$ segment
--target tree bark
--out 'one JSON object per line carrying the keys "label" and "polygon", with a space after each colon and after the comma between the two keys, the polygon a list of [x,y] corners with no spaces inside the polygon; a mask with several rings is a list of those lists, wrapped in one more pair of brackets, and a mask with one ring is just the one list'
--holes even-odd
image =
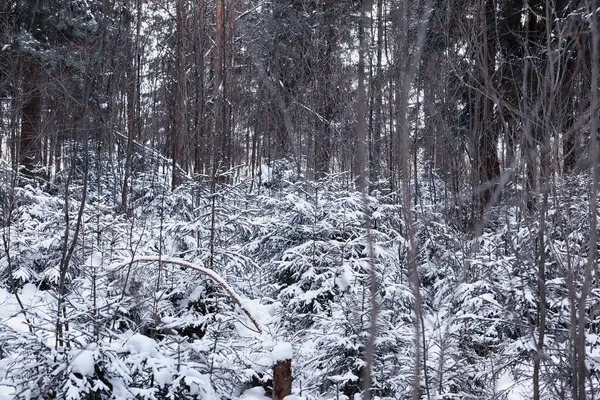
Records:
{"label": "tree bark", "polygon": [[323,22],[324,28],[323,37],[326,47],[323,58],[320,63],[322,68],[318,73],[316,81],[322,92],[319,106],[321,118],[319,118],[318,126],[322,129],[315,130],[314,145],[315,146],[314,161],[315,169],[314,173],[316,180],[323,179],[330,171],[329,165],[331,157],[332,135],[332,131],[331,122],[334,118],[335,90],[333,79],[333,68],[335,61],[334,49],[336,45],[335,27],[332,23],[336,19],[335,1],[331,0],[326,0],[323,6]]}
{"label": "tree bark", "polygon": [[598,195],[598,177],[599,171],[598,138],[597,133],[600,126],[598,114],[600,107],[598,88],[600,69],[599,61],[600,55],[600,39],[598,19],[598,1],[590,0],[590,5],[591,33],[591,76],[590,129],[589,159],[591,164],[589,206],[590,217],[588,251],[584,282],[579,300],[579,315],[578,334],[576,346],[578,376],[578,390],[579,400],[586,399],[585,381],[588,376],[588,370],[586,364],[586,326],[588,321],[587,308],[587,300],[593,280],[593,273],[597,273],[597,249],[598,235],[597,231]]}
{"label": "tree bark", "polygon": [[492,78],[495,71],[496,48],[494,35],[491,34],[495,28],[495,12],[493,0],[485,0],[484,16],[482,20],[483,28],[483,51],[480,68],[481,80],[484,85],[478,109],[479,124],[479,131],[476,144],[476,151],[478,175],[478,183],[475,189],[477,202],[481,214],[489,204],[493,193],[496,188],[498,179],[500,175],[500,165],[497,150],[498,133],[493,124],[494,116],[493,108],[494,104],[491,96],[493,88]]}
{"label": "tree bark", "polygon": [[186,171],[186,160],[183,143],[186,139],[187,133],[187,81],[186,70],[187,66],[186,59],[186,37],[187,33],[186,24],[186,0],[178,0],[177,5],[176,17],[177,21],[177,45],[175,65],[175,78],[173,95],[172,124],[172,190],[181,184],[181,173],[176,166],[178,165]]}
{"label": "tree bark", "polygon": [[287,396],[291,394],[292,384],[292,378],[291,359],[284,360],[278,360],[273,367],[273,393],[272,400],[283,400]]}
{"label": "tree bark", "polygon": [[129,179],[132,171],[133,143],[138,135],[139,115],[139,88],[140,84],[139,77],[139,62],[140,58],[139,49],[139,41],[141,30],[141,0],[137,0],[136,8],[137,12],[136,32],[134,40],[130,39],[128,52],[131,59],[126,68],[126,76],[127,82],[126,87],[127,105],[126,109],[127,115],[127,136],[125,160],[125,166],[121,196],[121,209],[126,212],[128,207]]}
{"label": "tree bark", "polygon": [[21,134],[19,144],[19,163],[21,166],[21,172],[26,176],[32,178],[37,175],[36,168],[41,160],[41,110],[42,106],[41,83],[41,78],[42,74],[40,66],[35,60],[31,60],[26,63],[23,80],[23,88],[25,98],[22,107]]}
{"label": "tree bark", "polygon": [[217,0],[215,13],[216,21],[216,27],[215,48],[213,61],[214,83],[213,89],[214,103],[213,107],[214,125],[214,134],[213,177],[220,181],[227,180],[227,176],[218,174],[231,168],[233,143],[232,136],[230,97],[232,93],[233,83],[232,67],[233,63],[234,19],[234,4],[232,0]]}

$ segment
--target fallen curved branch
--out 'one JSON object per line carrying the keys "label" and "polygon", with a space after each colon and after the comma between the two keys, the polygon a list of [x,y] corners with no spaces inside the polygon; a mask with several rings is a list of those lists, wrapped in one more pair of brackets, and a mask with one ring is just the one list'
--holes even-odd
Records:
{"label": "fallen curved branch", "polygon": [[112,270],[118,270],[134,263],[147,262],[162,262],[174,264],[179,266],[197,271],[208,277],[224,289],[232,299],[242,310],[252,322],[256,328],[256,333],[262,333],[263,330],[248,308],[242,304],[239,296],[231,286],[219,275],[213,270],[195,265],[184,260],[169,257],[147,256],[138,256],[111,267]]}

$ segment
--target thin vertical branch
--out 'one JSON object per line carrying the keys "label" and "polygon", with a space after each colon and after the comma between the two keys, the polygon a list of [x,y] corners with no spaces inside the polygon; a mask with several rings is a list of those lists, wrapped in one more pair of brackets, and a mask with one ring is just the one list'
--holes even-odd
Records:
{"label": "thin vertical branch", "polygon": [[[422,354],[425,350],[422,341],[423,317],[422,302],[420,290],[420,280],[418,270],[418,252],[416,240],[415,223],[411,205],[410,171],[411,165],[409,151],[409,127],[407,119],[408,111],[408,102],[411,85],[421,59],[422,50],[424,45],[431,12],[432,0],[427,0],[424,6],[423,13],[420,19],[417,41],[410,55],[410,59],[406,68],[400,94],[398,109],[398,126],[400,158],[399,168],[402,185],[402,204],[408,244],[407,264],[409,279],[415,303],[415,334],[414,338],[415,354],[415,364],[412,388],[412,400],[417,400],[421,398],[420,394],[421,364],[425,358]],[[407,18],[408,3],[403,2],[402,6],[405,10],[401,18]],[[408,50],[407,35],[403,35],[405,42],[399,45]],[[408,21],[401,21],[401,25],[408,29]],[[429,385],[426,381],[427,393],[429,399]],[[427,368],[425,364],[423,368],[426,373]]]}
{"label": "thin vertical branch", "polygon": [[379,309],[379,305],[377,297],[379,286],[375,266],[373,243],[371,232],[371,211],[368,197],[367,170],[367,126],[366,121],[367,115],[365,85],[365,53],[366,49],[365,34],[366,17],[365,12],[365,0],[361,4],[361,14],[359,24],[359,57],[358,68],[357,127],[356,131],[357,147],[357,187],[361,191],[363,200],[363,215],[366,234],[369,267],[370,317],[369,334],[365,349],[366,363],[363,378],[363,399],[371,400],[373,396],[372,379],[372,372],[375,356],[375,342],[377,334],[377,324]]}
{"label": "thin vertical branch", "polygon": [[585,386],[587,373],[586,360],[586,346],[587,298],[590,291],[593,272],[596,272],[597,241],[598,163],[598,109],[599,101],[598,96],[599,52],[598,48],[599,38],[597,17],[598,7],[596,0],[590,0],[591,38],[591,52],[592,56],[591,63],[591,90],[590,119],[589,158],[591,166],[589,206],[590,218],[588,252],[588,258],[585,270],[585,275],[579,303],[579,319],[577,344],[578,380],[577,384],[579,399],[585,399]]}

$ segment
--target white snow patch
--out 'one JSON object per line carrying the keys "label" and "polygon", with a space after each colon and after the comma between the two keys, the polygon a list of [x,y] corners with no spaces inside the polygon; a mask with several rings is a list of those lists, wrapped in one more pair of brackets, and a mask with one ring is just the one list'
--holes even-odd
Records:
{"label": "white snow patch", "polygon": [[102,265],[102,253],[98,251],[94,251],[88,258],[85,263],[86,266],[91,267],[98,267]]}
{"label": "white snow patch", "polygon": [[14,307],[10,307],[13,305],[9,305],[9,301],[10,295],[8,291],[2,288],[0,288],[0,318],[9,318],[15,312]]}
{"label": "white snow patch", "polygon": [[58,283],[59,282],[60,274],[59,265],[54,265],[56,266],[51,266],[47,268],[43,271],[43,274],[44,278],[50,282],[54,283]]}
{"label": "white snow patch", "polygon": [[337,384],[360,379],[359,378],[359,377],[349,371],[342,375],[335,375],[328,377],[330,378],[328,379]]}
{"label": "white snow patch", "polygon": [[263,184],[270,181],[272,177],[272,168],[271,168],[266,165],[262,164],[260,167],[260,179]]}
{"label": "white snow patch", "polygon": [[283,342],[276,345],[272,352],[272,358],[273,362],[276,362],[282,360],[292,359],[293,355],[293,350],[291,344],[287,342]]}
{"label": "white snow patch", "polygon": [[160,368],[162,369],[155,370],[153,375],[157,384],[161,387],[163,387],[173,381],[173,375],[169,368]]}
{"label": "white snow patch", "polygon": [[194,302],[194,301],[198,301],[205,293],[205,288],[201,286],[197,286],[190,295],[189,297],[189,301]]}
{"label": "white snow patch", "polygon": [[291,395],[285,396],[283,400],[301,400],[303,399],[299,396],[292,394]]}
{"label": "white snow patch", "polygon": [[93,351],[87,350],[82,350],[75,354],[71,362],[71,371],[74,373],[78,373],[84,376],[93,376],[95,371],[94,369],[95,363],[93,355]]}
{"label": "white snow patch", "polygon": [[[260,303],[260,299],[255,299],[239,298],[240,302],[244,308],[246,308],[259,324],[260,326],[265,327],[269,325],[273,319],[272,315],[273,313],[272,306],[263,304]],[[257,333],[254,327],[247,317],[243,316],[243,320],[235,323],[236,329],[239,335],[243,337],[256,337]]]}
{"label": "white snow patch", "polygon": [[345,291],[351,284],[354,278],[353,273],[351,269],[347,264],[343,269],[340,275],[335,280],[336,285],[343,291]]}
{"label": "white snow patch", "polygon": [[[15,330],[24,332],[28,331],[28,326],[15,296],[4,289],[0,289],[0,324],[4,324]],[[45,292],[38,291],[37,287],[30,283],[26,283],[20,291],[19,295],[25,309],[33,309],[39,307],[43,307],[51,302]]]}
{"label": "white snow patch", "polygon": [[245,299],[243,297],[240,301],[243,306],[248,309],[253,316],[257,321],[261,325],[265,326],[271,323],[272,319],[272,311],[269,306],[260,303],[260,299]]}
{"label": "white snow patch", "polygon": [[136,333],[127,341],[126,346],[127,350],[132,354],[137,354],[153,356],[157,354],[156,347],[156,342],[152,339],[144,335],[138,334]]}
{"label": "white snow patch", "polygon": [[[521,382],[515,381],[513,377],[509,371],[506,371],[497,379],[496,384],[496,392],[499,394],[505,394],[507,400],[525,400],[531,397],[532,388],[528,386],[525,382]],[[529,392],[529,396],[525,395]]]}
{"label": "white snow patch", "polygon": [[270,358],[268,354],[264,356],[257,359],[259,360],[256,361],[257,365],[261,366],[265,368],[269,368],[273,365],[273,361],[271,357]]}
{"label": "white snow patch", "polygon": [[22,299],[21,299],[24,303],[28,303],[29,305],[33,305],[34,298],[35,299],[38,295],[38,290],[36,286],[34,284],[30,283],[26,283],[21,290],[21,294]]}
{"label": "white snow patch", "polygon": [[189,386],[190,394],[199,396],[204,400],[219,400],[220,398],[214,391],[209,377],[198,372],[193,369],[189,368],[182,368],[180,374],[183,378],[184,382]]}
{"label": "white snow patch", "polygon": [[512,378],[509,373],[504,373],[504,374],[500,376],[496,382],[496,391],[499,392],[504,391],[513,387],[514,383],[513,379]]}
{"label": "white snow patch", "polygon": [[28,326],[27,322],[24,317],[20,314],[16,316],[15,316],[4,321],[4,324],[9,327],[16,331],[27,332],[28,330]]}
{"label": "white snow patch", "polygon": [[15,390],[11,387],[3,385],[0,385],[0,400],[9,400],[13,399]]}
{"label": "white snow patch", "polygon": [[263,400],[268,399],[270,398],[265,395],[265,392],[264,388],[260,387],[255,387],[248,389],[244,392],[240,398],[240,400]]}

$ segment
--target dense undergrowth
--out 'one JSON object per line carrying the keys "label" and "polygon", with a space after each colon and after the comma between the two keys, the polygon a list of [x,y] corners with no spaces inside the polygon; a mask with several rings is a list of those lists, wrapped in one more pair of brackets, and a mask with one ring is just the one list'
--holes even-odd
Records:
{"label": "dense undergrowth", "polygon": [[[406,267],[407,230],[394,193],[373,192],[367,199],[372,215],[370,236],[366,236],[362,197],[343,174],[315,184],[284,170],[285,162],[264,168],[260,180],[240,179],[234,184],[213,184],[209,181],[191,180],[171,191],[169,173],[156,168],[133,174],[127,208],[118,204],[120,185],[97,160],[90,171],[85,205],[81,208],[84,173],[58,177],[48,184],[13,179],[10,170],[3,170],[3,246],[0,265],[0,398],[37,399],[204,399],[237,398],[254,385],[269,388],[273,346],[286,341],[293,345],[294,392],[305,399],[352,398],[359,393],[371,318],[368,246],[372,242],[378,286],[378,331],[373,377],[376,396],[382,399],[410,399],[415,355],[415,309]],[[560,181],[551,194],[545,229],[545,248],[539,249],[539,214],[525,211],[509,194],[490,210],[483,234],[475,238],[455,211],[462,206],[444,195],[442,181],[427,179],[435,184],[421,186],[414,211],[425,328],[417,343],[426,350],[421,369],[421,397],[442,399],[529,398],[534,358],[541,357],[541,389],[544,399],[569,398],[573,358],[569,332],[575,322],[572,298],[580,291],[586,259],[589,223],[587,192],[584,180]],[[261,334],[254,331],[251,323],[224,291],[200,273],[163,262],[122,264],[135,256],[170,256],[212,269],[222,276],[239,294],[265,331]],[[597,318],[598,292],[593,290],[588,302],[587,346],[590,395],[599,391]],[[539,254],[545,251],[546,321],[543,353],[535,351],[539,330]]]}

